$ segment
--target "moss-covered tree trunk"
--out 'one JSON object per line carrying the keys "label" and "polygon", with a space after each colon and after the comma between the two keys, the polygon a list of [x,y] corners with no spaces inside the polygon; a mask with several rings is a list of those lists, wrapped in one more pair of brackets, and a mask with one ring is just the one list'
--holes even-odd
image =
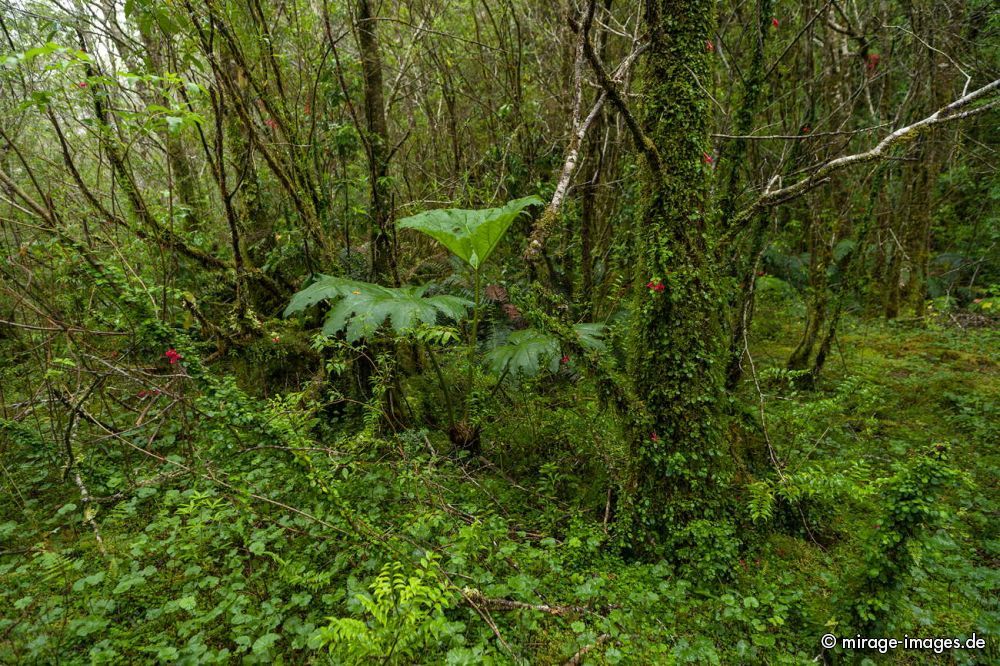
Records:
{"label": "moss-covered tree trunk", "polygon": [[648,0],[645,15],[651,43],[639,79],[642,99],[641,122],[647,138],[655,145],[661,157],[662,173],[646,169],[643,208],[635,229],[638,273],[629,343],[629,370],[637,397],[644,402],[645,416],[630,419],[631,456],[634,472],[622,502],[623,535],[632,546],[644,552],[678,544],[691,520],[712,517],[712,507],[720,494],[721,420],[725,350],[720,303],[710,248],[710,165],[704,156],[709,153],[709,99],[703,86],[709,82],[709,58],[704,44],[711,36],[715,18],[715,0]]}

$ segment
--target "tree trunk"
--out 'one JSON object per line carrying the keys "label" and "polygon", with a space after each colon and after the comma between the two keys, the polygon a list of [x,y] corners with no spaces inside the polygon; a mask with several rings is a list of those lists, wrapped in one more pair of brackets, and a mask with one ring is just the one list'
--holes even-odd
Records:
{"label": "tree trunk", "polygon": [[373,280],[399,285],[391,224],[391,204],[388,180],[390,152],[383,89],[382,63],[381,50],[377,32],[377,18],[370,0],[357,0],[357,29],[364,86],[365,143],[367,150],[369,172],[370,200],[369,213],[371,221],[371,271]]}
{"label": "tree trunk", "polygon": [[662,156],[662,172],[645,169],[642,213],[636,226],[638,274],[633,301],[628,366],[635,394],[645,405],[645,415],[628,419],[632,473],[622,500],[622,537],[635,550],[653,553],[682,540],[686,522],[712,516],[713,500],[719,498],[721,446],[721,404],[725,350],[718,289],[706,239],[711,223],[708,167],[702,159],[708,148],[709,99],[699,82],[709,80],[709,60],[705,47],[715,22],[714,0],[648,0],[646,14],[650,44],[640,76],[643,130]]}
{"label": "tree trunk", "polygon": [[830,245],[825,235],[827,228],[825,221],[813,217],[809,225],[809,253],[810,257],[809,286],[807,292],[807,311],[805,328],[797,346],[788,359],[787,366],[789,370],[805,370],[809,364],[816,342],[825,322],[827,313],[828,293],[827,273],[831,259]]}

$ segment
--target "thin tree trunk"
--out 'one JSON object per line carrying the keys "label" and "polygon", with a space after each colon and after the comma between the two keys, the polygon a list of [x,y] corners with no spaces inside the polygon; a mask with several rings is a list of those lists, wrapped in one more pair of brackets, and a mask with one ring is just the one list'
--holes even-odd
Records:
{"label": "thin tree trunk", "polygon": [[371,270],[373,279],[398,285],[399,281],[394,248],[394,235],[391,228],[391,204],[388,180],[390,152],[383,89],[382,57],[377,30],[378,21],[371,0],[358,0],[356,24],[364,85],[364,98],[365,142],[367,150],[370,194],[369,214],[371,221]]}

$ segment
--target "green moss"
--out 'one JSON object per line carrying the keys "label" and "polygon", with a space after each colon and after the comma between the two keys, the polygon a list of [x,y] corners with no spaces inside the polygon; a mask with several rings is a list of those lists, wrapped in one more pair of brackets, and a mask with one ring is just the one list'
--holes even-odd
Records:
{"label": "green moss", "polygon": [[663,158],[663,174],[646,173],[644,201],[636,228],[639,276],[633,297],[628,366],[635,393],[644,403],[648,418],[630,418],[629,429],[633,475],[623,494],[623,537],[634,549],[653,552],[677,539],[686,541],[684,525],[688,520],[717,518],[715,506],[728,477],[721,467],[723,341],[717,278],[710,260],[708,226],[710,215],[709,178],[703,157],[708,151],[709,98],[700,81],[708,80],[709,62],[704,46],[714,27],[714,2],[652,2],[646,15],[652,37],[640,78],[643,129]]}

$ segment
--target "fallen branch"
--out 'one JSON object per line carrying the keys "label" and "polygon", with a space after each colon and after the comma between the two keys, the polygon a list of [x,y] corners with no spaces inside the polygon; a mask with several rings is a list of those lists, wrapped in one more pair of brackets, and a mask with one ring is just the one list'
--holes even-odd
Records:
{"label": "fallen branch", "polygon": [[589,608],[577,606],[556,606],[545,604],[535,605],[508,599],[486,597],[480,590],[473,588],[463,588],[462,593],[464,600],[475,608],[483,608],[491,610],[510,611],[515,610],[530,610],[558,616],[581,614],[590,612]]}
{"label": "fallen branch", "polygon": [[595,641],[594,643],[584,646],[566,662],[565,666],[577,666],[583,663],[583,659],[587,653],[598,647],[610,639],[610,634],[601,634]]}

